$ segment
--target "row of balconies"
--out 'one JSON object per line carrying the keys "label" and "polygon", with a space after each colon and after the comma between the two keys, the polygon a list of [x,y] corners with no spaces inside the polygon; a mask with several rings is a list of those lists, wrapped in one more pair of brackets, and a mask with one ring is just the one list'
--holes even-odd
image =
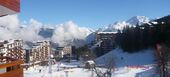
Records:
{"label": "row of balconies", "polygon": [[30,60],[26,62],[30,62],[41,61],[47,60],[48,59],[48,55],[49,57],[51,53],[50,46],[48,45],[43,45],[45,46],[41,46],[35,47],[29,51],[27,52],[29,52],[29,56],[27,56],[29,59]]}
{"label": "row of balconies", "polygon": [[[19,77],[23,77],[23,67],[22,69],[21,64],[25,63],[21,60],[19,60],[7,57],[0,57],[0,61],[1,65],[0,63],[0,77],[17,77],[15,76]],[[3,60],[3,63],[1,63],[2,62]]]}
{"label": "row of balconies", "polygon": [[3,47],[8,49],[16,47],[23,47],[23,41],[21,40],[10,40],[10,42],[9,42],[6,40],[5,40],[2,45]]}
{"label": "row of balconies", "polygon": [[[47,41],[43,42],[37,42],[40,44],[36,46],[33,47],[35,48],[30,49],[29,54],[30,61],[35,61],[33,62],[38,61],[40,61],[47,60],[51,53],[50,42]],[[1,47],[0,50],[1,51],[0,54],[2,51],[6,51],[2,53],[4,54],[2,55],[7,56],[11,56],[13,58],[21,59],[26,61],[26,56],[27,54],[25,49],[24,51],[22,44],[14,44],[17,43],[24,43],[21,41],[22,42],[17,41],[15,42],[10,42],[10,44],[6,43],[7,46],[10,46],[8,47]]]}

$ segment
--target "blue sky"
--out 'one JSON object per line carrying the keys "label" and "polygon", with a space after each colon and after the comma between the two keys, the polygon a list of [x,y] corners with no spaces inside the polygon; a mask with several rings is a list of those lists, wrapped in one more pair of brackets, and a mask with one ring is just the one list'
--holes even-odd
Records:
{"label": "blue sky", "polygon": [[127,20],[133,16],[137,16],[138,15],[142,16],[146,16],[150,18],[162,17],[163,16],[170,15],[170,0],[21,0],[21,8],[20,17],[21,21],[28,21],[32,18],[37,20],[45,24],[52,24],[50,25],[56,24],[60,24],[68,21],[72,21],[79,25],[80,26],[92,28],[94,29],[102,27],[115,22],[118,21],[120,21]]}

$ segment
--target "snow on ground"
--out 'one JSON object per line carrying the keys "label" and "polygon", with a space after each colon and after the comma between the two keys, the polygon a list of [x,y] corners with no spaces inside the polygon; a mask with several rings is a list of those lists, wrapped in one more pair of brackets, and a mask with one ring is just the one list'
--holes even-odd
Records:
{"label": "snow on ground", "polygon": [[122,68],[120,69],[113,74],[114,77],[135,77],[136,75],[136,73],[144,71],[145,70],[132,68],[131,69],[129,68]]}
{"label": "snow on ground", "polygon": [[[116,63],[115,71],[113,72],[112,73],[112,77],[159,77],[159,74],[155,72],[153,52],[155,50],[149,49],[141,51],[143,52],[135,53],[131,54],[123,52],[124,51],[116,47],[116,49],[96,59],[96,63],[100,64],[107,63],[108,60],[109,62],[109,59],[114,58],[114,60]],[[58,62],[57,64],[53,65],[52,66],[52,72],[50,75],[49,71],[49,67],[47,66],[38,66],[32,67],[27,70],[24,70],[24,77],[91,77],[92,72],[87,70],[88,69],[80,68],[76,67],[81,64],[83,64],[79,62],[75,62],[75,61],[70,63],[62,62]],[[67,71],[68,73],[68,74],[66,73]],[[96,75],[92,76],[95,77],[95,76]],[[40,71],[41,68],[41,73]]]}
{"label": "snow on ground", "polygon": [[[49,68],[45,66],[46,67],[38,66],[32,67],[27,70],[24,71],[24,77],[63,77],[67,77],[66,75],[67,75],[66,71],[67,72],[68,70],[68,76],[69,77],[89,77],[90,75],[90,73],[88,71],[81,68],[74,68],[70,69],[72,68],[66,69],[60,69],[58,72],[58,69],[56,65],[53,65],[52,69],[52,73],[49,73]],[[41,69],[41,72],[38,71]],[[69,67],[68,65],[67,67]]]}
{"label": "snow on ground", "polygon": [[108,53],[100,57],[95,60],[97,64],[101,64],[110,63],[108,62],[112,59],[114,59],[115,65],[118,67],[133,66],[141,65],[145,65],[154,64],[154,52],[153,54],[154,50],[153,49],[149,49],[143,50],[137,53],[129,53],[123,52],[123,50],[119,48],[117,48]]}
{"label": "snow on ground", "polygon": [[[24,77],[67,77],[67,75],[66,71],[70,71],[68,73],[68,77],[91,77],[92,72],[87,70],[88,69],[78,68],[73,65],[73,66],[68,64],[67,62],[67,64],[63,63],[58,63],[61,65],[59,66],[58,65],[58,64],[53,65],[52,68],[52,72],[50,75],[48,66],[38,66],[32,67],[27,70],[24,71]],[[112,77],[151,77],[149,76],[154,75],[153,71],[150,72],[149,71],[150,70],[153,68],[153,65],[149,65],[145,66],[134,66],[122,67],[116,68],[114,72],[112,72]],[[69,68],[69,69],[60,68],[58,72],[58,67],[64,67]],[[41,72],[39,71],[41,68]],[[94,75],[93,75],[94,77],[96,76]],[[149,72],[150,73],[146,73],[148,72]],[[146,72],[144,71],[148,71]]]}

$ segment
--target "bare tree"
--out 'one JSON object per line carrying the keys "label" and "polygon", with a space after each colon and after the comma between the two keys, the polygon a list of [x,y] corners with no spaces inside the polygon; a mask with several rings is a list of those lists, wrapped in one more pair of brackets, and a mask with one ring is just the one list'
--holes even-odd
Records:
{"label": "bare tree", "polygon": [[168,45],[162,44],[157,44],[157,56],[158,60],[157,58],[158,63],[158,67],[160,67],[160,73],[161,77],[169,77],[168,74],[168,65],[170,58],[170,47],[166,46]]}
{"label": "bare tree", "polygon": [[[89,66],[88,69],[88,70],[92,72],[93,75],[95,73],[97,77],[111,77],[113,72],[114,72],[114,67],[115,65],[114,58],[110,58],[106,61],[103,62],[107,62],[103,65],[97,65],[92,63],[88,63],[92,65],[87,65]],[[93,77],[93,76],[94,75],[90,76]]]}

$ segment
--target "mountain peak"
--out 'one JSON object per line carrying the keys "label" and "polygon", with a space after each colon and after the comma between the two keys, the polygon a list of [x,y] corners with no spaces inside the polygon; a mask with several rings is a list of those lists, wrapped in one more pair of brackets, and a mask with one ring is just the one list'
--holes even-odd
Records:
{"label": "mountain peak", "polygon": [[141,25],[145,23],[148,23],[150,21],[148,17],[144,16],[133,16],[133,17],[126,21],[122,21],[116,22],[112,24],[110,24],[107,26],[101,29],[98,30],[100,31],[109,32],[118,31],[116,30],[121,30],[125,27],[128,26],[134,26],[138,25],[136,24]]}
{"label": "mountain peak", "polygon": [[137,25],[137,24],[141,25],[145,23],[148,23],[150,21],[148,17],[144,16],[135,16],[126,21],[128,23],[133,25]]}

